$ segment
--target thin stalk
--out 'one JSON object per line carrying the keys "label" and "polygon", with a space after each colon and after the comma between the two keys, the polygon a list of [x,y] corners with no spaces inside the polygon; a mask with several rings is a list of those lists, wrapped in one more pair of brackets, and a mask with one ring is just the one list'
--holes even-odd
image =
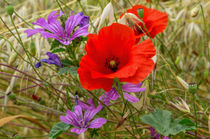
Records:
{"label": "thin stalk", "polygon": [[196,103],[195,94],[193,94],[192,98],[193,96],[193,104],[194,114],[196,127],[195,134],[196,139],[198,138],[197,134],[197,130],[198,126],[196,125],[198,125],[197,114]]}

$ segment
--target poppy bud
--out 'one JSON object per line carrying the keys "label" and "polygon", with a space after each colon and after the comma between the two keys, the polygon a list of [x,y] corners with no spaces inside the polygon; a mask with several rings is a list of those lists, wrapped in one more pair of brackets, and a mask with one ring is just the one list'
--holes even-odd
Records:
{"label": "poppy bud", "polygon": [[137,11],[139,17],[142,19],[144,15],[144,9],[143,8],[139,8]]}
{"label": "poppy bud", "polygon": [[8,5],[7,7],[6,5],[6,9],[7,13],[11,16],[12,15],[14,11],[14,7],[12,5]]}
{"label": "poppy bud", "polygon": [[197,5],[196,7],[191,10],[191,15],[192,17],[196,17],[198,15],[199,11],[199,9]]}
{"label": "poppy bud", "polygon": [[193,94],[195,94],[196,93],[198,88],[197,84],[193,83],[190,83],[189,86],[189,92]]}

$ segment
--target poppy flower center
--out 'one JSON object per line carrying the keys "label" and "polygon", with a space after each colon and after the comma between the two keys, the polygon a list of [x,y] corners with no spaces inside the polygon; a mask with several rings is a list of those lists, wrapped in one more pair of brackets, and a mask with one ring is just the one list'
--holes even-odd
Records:
{"label": "poppy flower center", "polygon": [[106,67],[112,71],[112,72],[116,72],[118,68],[118,66],[120,62],[119,63],[119,58],[114,56],[112,57],[110,57],[106,59],[105,66]]}

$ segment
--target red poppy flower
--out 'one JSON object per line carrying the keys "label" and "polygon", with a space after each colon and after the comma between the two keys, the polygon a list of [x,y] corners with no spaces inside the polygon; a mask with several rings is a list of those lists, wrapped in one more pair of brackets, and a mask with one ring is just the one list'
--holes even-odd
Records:
{"label": "red poppy flower", "polygon": [[[153,37],[154,39],[155,35],[163,31],[166,27],[168,22],[168,18],[167,14],[157,10],[145,7],[141,5],[137,5],[135,6],[134,6],[130,9],[127,10],[127,12],[123,13],[120,18],[127,18],[123,16],[126,15],[124,16],[128,15],[127,16],[129,15],[126,13],[130,13],[129,16],[130,17],[132,18],[134,23],[130,25],[133,29],[135,33],[135,35],[139,38],[144,35],[146,34],[149,35],[145,32],[149,31],[148,32],[152,39]],[[140,18],[137,11],[138,10],[140,9],[143,9],[143,19]],[[142,19],[143,21],[143,22],[147,30],[147,31],[145,30],[143,25],[141,22]],[[131,13],[134,16],[130,16]]]}
{"label": "red poppy flower", "polygon": [[154,66],[154,64],[151,58],[155,55],[156,51],[152,42],[150,39],[144,41],[138,45],[135,44],[136,37],[132,29],[127,26],[118,23],[114,23],[110,26],[105,27],[100,30],[98,35],[94,34],[89,34],[88,37],[87,43],[85,47],[86,55],[82,57],[79,65],[78,72],[81,84],[82,84],[83,88],[90,90],[103,88],[104,90],[109,91],[112,87],[114,77],[115,78],[119,78],[121,82],[138,83],[145,79],[152,70]]}

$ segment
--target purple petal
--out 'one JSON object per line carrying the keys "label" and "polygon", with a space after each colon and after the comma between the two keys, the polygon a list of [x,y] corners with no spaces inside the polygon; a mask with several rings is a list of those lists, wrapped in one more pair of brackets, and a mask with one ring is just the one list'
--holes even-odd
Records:
{"label": "purple petal", "polygon": [[99,97],[100,101],[101,99],[103,103],[108,106],[110,105],[109,102],[110,104],[110,99],[107,95],[103,95]]}
{"label": "purple petal", "polygon": [[152,127],[150,127],[150,136],[153,137],[154,137],[156,133],[154,128]]}
{"label": "purple petal", "polygon": [[73,34],[70,39],[71,40],[75,39],[76,38],[81,36],[85,36],[89,34],[88,31],[89,24],[86,25],[77,29]]}
{"label": "purple petal", "polygon": [[131,92],[138,92],[145,91],[146,88],[138,88],[143,84],[141,83],[135,84],[127,83],[123,85],[122,84],[122,88],[124,91]]}
{"label": "purple petal", "polygon": [[84,116],[85,126],[97,113],[101,110],[101,106],[99,104],[100,107],[95,108],[97,109],[90,109],[85,112]]}
{"label": "purple petal", "polygon": [[67,110],[67,112],[66,116],[60,116],[60,120],[65,123],[68,124],[70,124],[77,127],[81,127],[80,126],[77,122],[78,121],[75,121],[74,117],[71,115],[73,115],[71,111],[69,110]]}
{"label": "purple petal", "polygon": [[[54,53],[47,52],[46,55],[48,55],[49,59],[49,63],[48,61],[49,64],[54,64],[60,67],[62,67],[62,65],[60,61],[60,59],[57,54],[52,54]],[[51,61],[52,61],[52,62],[51,63]]]}
{"label": "purple petal", "polygon": [[113,88],[108,92],[105,94],[112,100],[116,100],[119,96],[119,95],[115,89]]}
{"label": "purple petal", "polygon": [[28,29],[23,32],[26,33],[27,33],[27,37],[29,37],[37,33],[39,33],[45,30],[41,28],[36,28],[38,29]]}
{"label": "purple petal", "polygon": [[82,17],[80,13],[78,13],[75,15],[73,15],[73,12],[72,12],[70,17],[69,17],[65,23],[65,30],[67,34],[67,36],[71,36],[70,35],[75,27],[79,24],[83,17],[83,15]]}
{"label": "purple petal", "polygon": [[80,22],[80,27],[82,27],[88,24],[89,22],[89,16],[84,16],[82,11],[81,13],[80,11],[80,15],[83,16],[82,20]]}
{"label": "purple petal", "polygon": [[97,118],[91,122],[88,126],[87,128],[99,128],[108,121],[104,118]]}
{"label": "purple petal", "polygon": [[133,103],[138,101],[140,100],[136,97],[132,96],[127,93],[124,92],[123,95],[124,93],[124,98],[130,102]]}
{"label": "purple petal", "polygon": [[[95,109],[95,106],[94,104],[92,98],[89,99],[88,104],[86,104],[80,101],[78,101],[78,105],[80,105],[83,110],[88,110],[88,109]],[[88,105],[89,104],[89,105]]]}
{"label": "purple petal", "polygon": [[59,14],[60,16],[64,15],[63,11],[61,9]]}
{"label": "purple petal", "polygon": [[77,128],[73,128],[69,131],[72,132],[73,132],[79,135],[80,134],[86,131],[88,129],[86,128],[79,129]]}

